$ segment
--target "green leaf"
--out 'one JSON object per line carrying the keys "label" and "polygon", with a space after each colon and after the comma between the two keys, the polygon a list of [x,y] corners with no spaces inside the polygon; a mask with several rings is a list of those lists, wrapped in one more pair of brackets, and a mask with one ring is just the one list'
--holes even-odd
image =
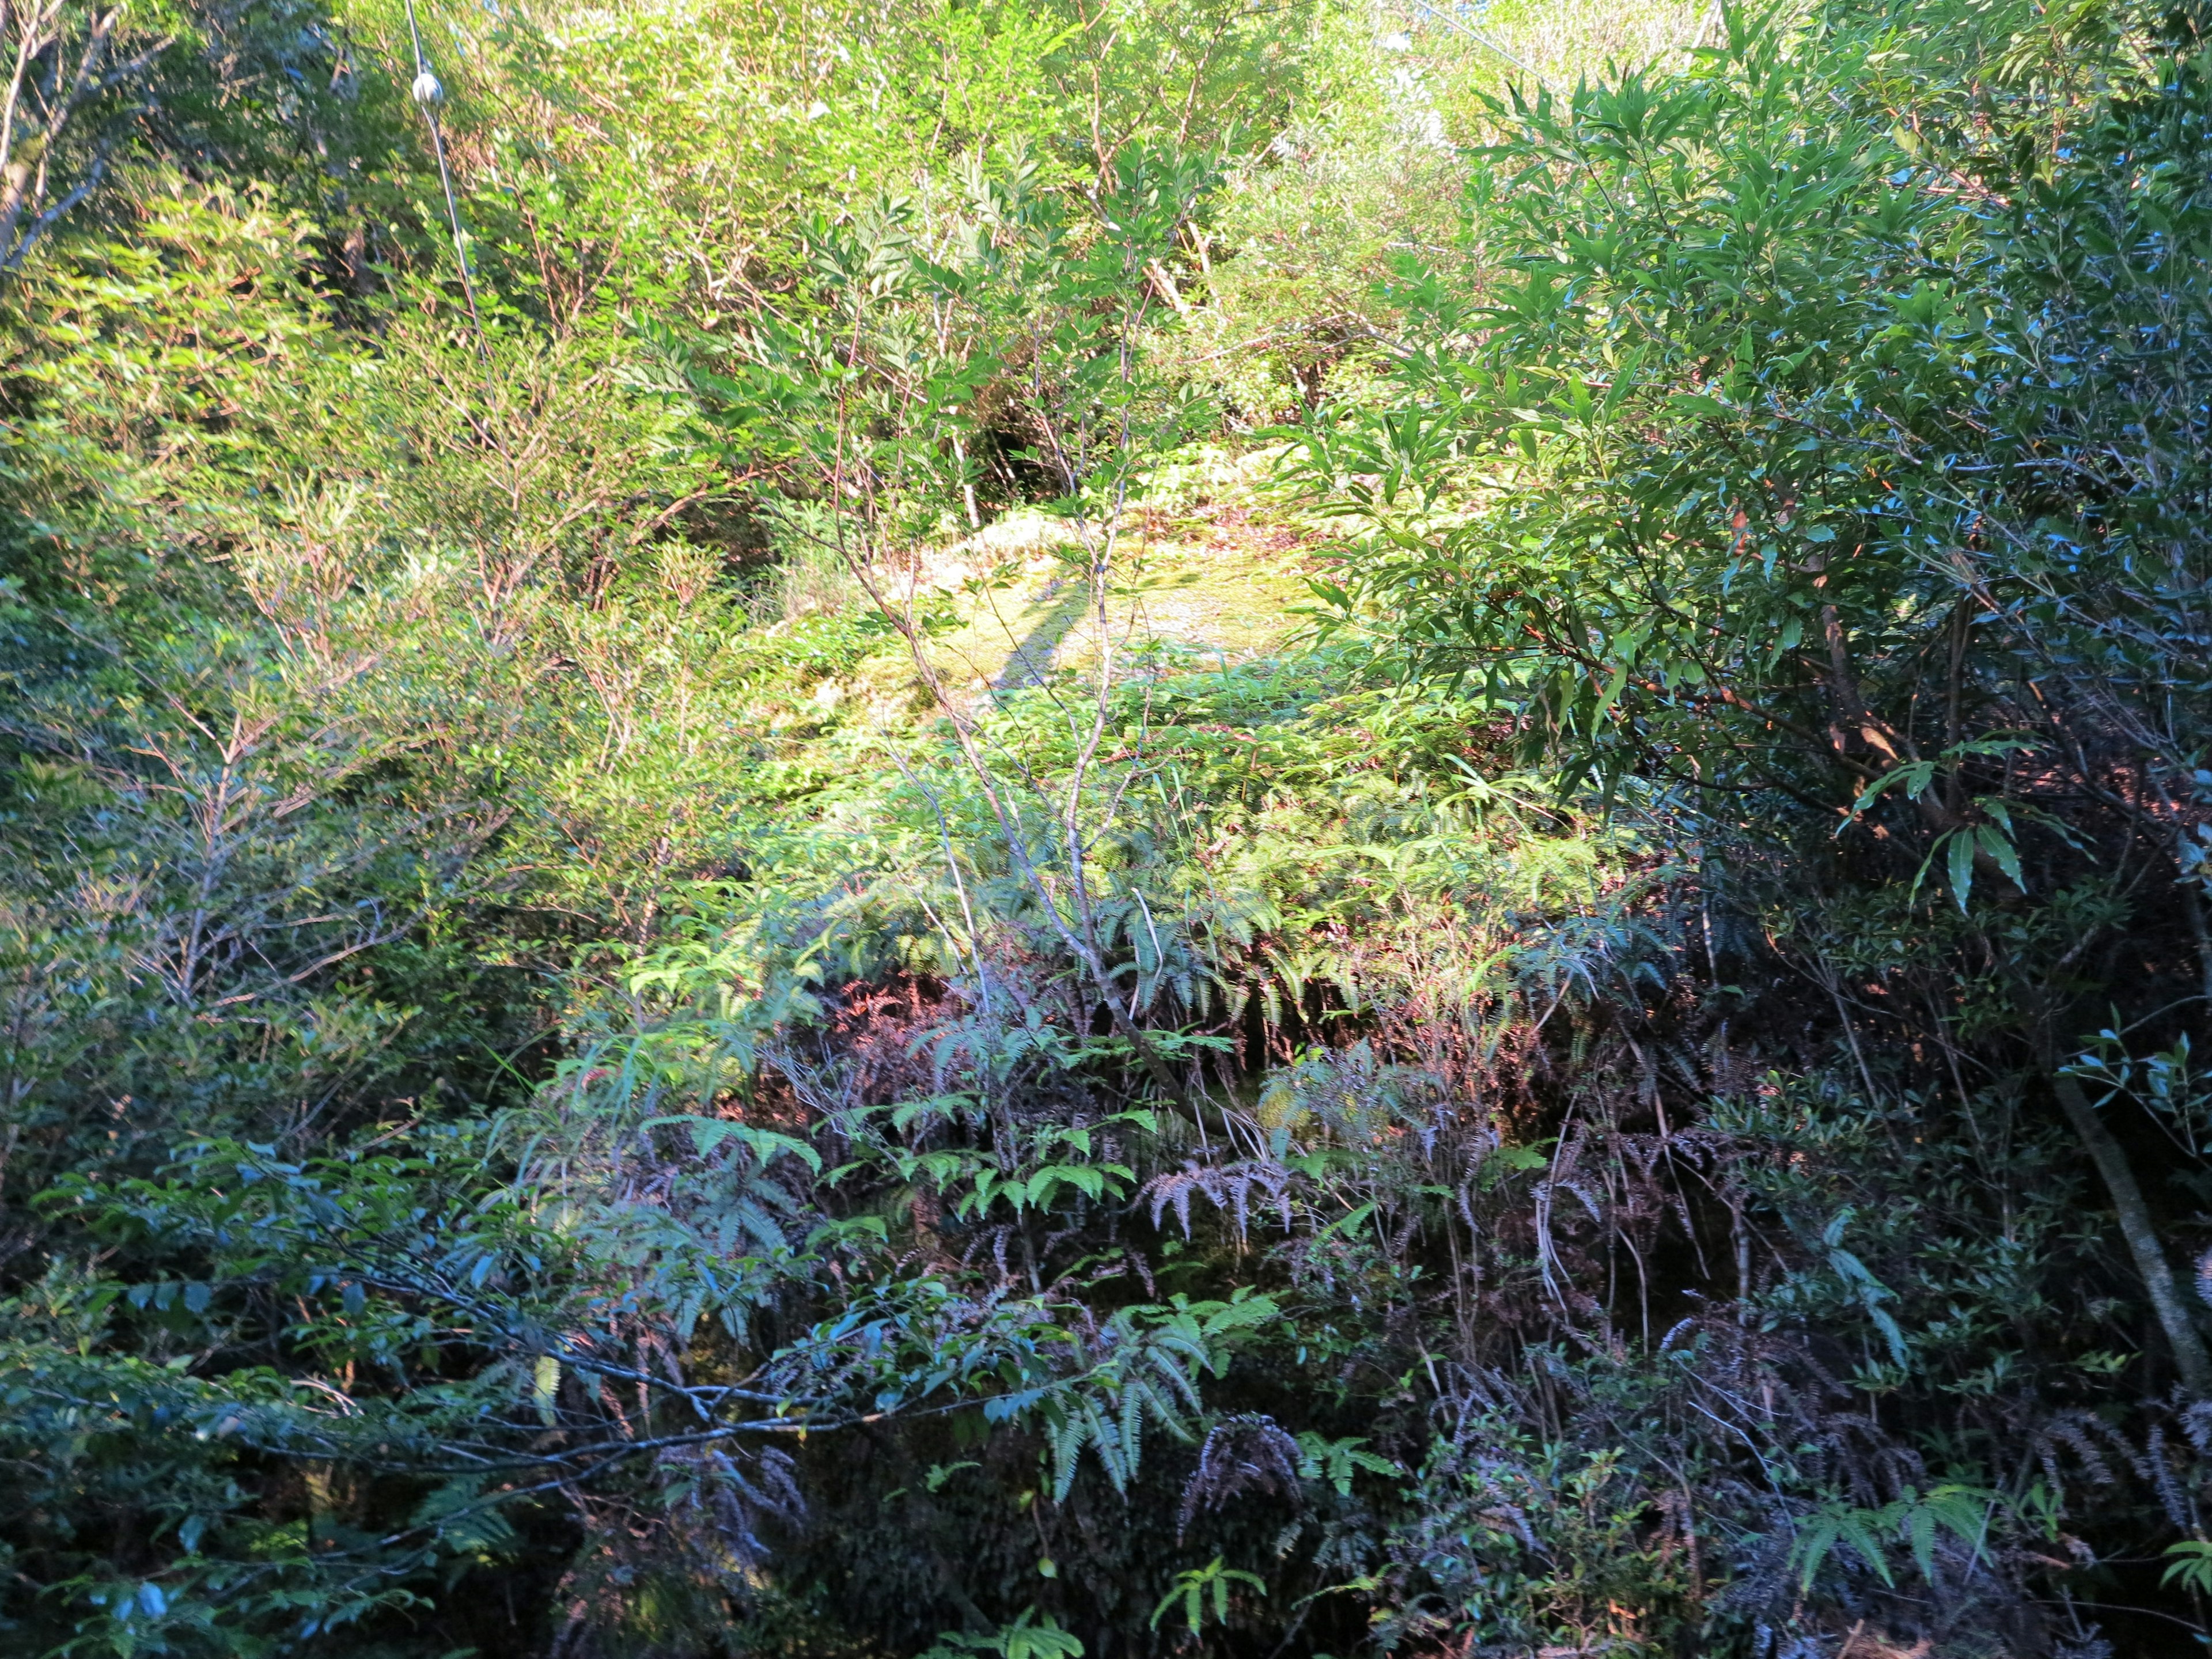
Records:
{"label": "green leaf", "polygon": [[2026,884],[2021,864],[2009,834],[2004,827],[1995,823],[1985,823],[1976,827],[1976,843],[1997,866],[2015,887],[2025,890]]}
{"label": "green leaf", "polygon": [[1966,911],[1972,879],[1976,841],[1969,832],[1954,830],[1947,835],[1947,852],[1948,883],[1958,907],[1962,913]]}
{"label": "green leaf", "polygon": [[691,1115],[671,1115],[647,1119],[644,1127],[689,1127],[698,1154],[707,1156],[725,1141],[734,1139],[753,1152],[763,1166],[779,1155],[795,1155],[818,1176],[823,1167],[819,1153],[799,1139],[733,1120]]}
{"label": "green leaf", "polygon": [[2199,1596],[2212,1596],[2212,1541],[2190,1538],[2168,1546],[2164,1553],[2169,1563],[2160,1580],[2161,1586],[2178,1583],[2185,1590]]}

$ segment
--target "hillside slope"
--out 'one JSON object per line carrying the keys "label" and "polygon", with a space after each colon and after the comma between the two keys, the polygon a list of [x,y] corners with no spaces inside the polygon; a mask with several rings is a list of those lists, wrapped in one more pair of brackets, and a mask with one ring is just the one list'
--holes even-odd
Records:
{"label": "hillside slope", "polygon": [[0,164],[0,1649],[43,1656],[887,1659],[2118,1659],[2209,1636],[2212,1335],[2193,1263],[2212,1249],[2211,994],[2211,15],[2188,3],[1249,4],[1243,0],[648,0],[626,7],[179,2],[155,13],[11,12],[20,55]]}

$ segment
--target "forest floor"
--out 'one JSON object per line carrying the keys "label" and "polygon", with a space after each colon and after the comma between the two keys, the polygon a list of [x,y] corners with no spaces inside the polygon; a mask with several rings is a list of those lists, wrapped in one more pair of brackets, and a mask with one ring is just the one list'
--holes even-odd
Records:
{"label": "forest floor", "polygon": [[[1209,446],[1156,474],[1146,496],[1123,514],[1118,562],[1127,574],[1111,591],[1103,634],[1125,667],[1227,667],[1277,653],[1300,629],[1323,538],[1312,525],[1269,497],[1265,483],[1273,451],[1234,453]],[[936,595],[949,599],[958,621],[933,632],[929,654],[950,690],[969,701],[1042,684],[1056,673],[1094,665],[1101,646],[1100,618],[1088,608],[1083,537],[1069,521],[1018,509],[936,554],[925,556],[908,576],[918,609]],[[921,691],[902,646],[892,646],[871,659],[831,696],[860,692],[878,707],[903,704]]]}

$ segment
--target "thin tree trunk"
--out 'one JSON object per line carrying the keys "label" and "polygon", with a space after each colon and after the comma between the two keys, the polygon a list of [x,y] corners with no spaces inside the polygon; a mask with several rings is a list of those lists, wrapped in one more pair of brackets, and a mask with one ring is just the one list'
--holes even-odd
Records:
{"label": "thin tree trunk", "polygon": [[30,161],[9,161],[0,176],[0,267],[12,263],[18,224],[28,197],[33,169]]}
{"label": "thin tree trunk", "polygon": [[2054,1071],[2051,1080],[2061,1107],[2095,1164],[2118,1212],[2121,1229],[2170,1346],[2185,1392],[2200,1400],[2212,1395],[2212,1363],[2177,1283],[2123,1147],[2073,1077]]}

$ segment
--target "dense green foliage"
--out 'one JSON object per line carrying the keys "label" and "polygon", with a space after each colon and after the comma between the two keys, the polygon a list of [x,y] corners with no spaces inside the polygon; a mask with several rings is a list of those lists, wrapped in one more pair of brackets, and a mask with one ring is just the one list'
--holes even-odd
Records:
{"label": "dense green foliage", "polygon": [[[1124,0],[311,8],[266,0],[111,14],[61,1],[9,15],[20,64],[0,180],[0,1644],[29,1655],[1470,1656],[2156,1655],[2212,1638],[2212,1095],[2200,1073],[2212,948],[2212,13],[2125,1],[1383,9]],[[1171,627],[1188,546],[1212,550],[1239,644]],[[1285,618],[1267,583],[1288,559],[1308,591]]]}

